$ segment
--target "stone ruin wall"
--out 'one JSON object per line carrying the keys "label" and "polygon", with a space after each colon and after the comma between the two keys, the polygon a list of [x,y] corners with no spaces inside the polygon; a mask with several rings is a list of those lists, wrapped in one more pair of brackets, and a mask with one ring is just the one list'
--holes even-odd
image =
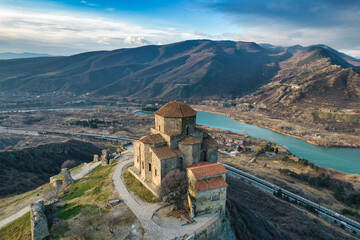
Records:
{"label": "stone ruin wall", "polygon": [[47,219],[45,213],[44,214],[45,208],[44,201],[39,201],[39,202],[31,204],[30,216],[32,240],[41,240],[49,236],[49,232]]}

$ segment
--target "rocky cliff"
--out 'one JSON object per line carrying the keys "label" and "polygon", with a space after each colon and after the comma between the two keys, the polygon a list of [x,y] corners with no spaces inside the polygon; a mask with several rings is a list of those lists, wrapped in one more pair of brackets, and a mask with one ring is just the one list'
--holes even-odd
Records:
{"label": "rocky cliff", "polygon": [[259,240],[257,239],[270,240],[275,239],[280,240],[303,239],[326,239],[330,240],[349,239],[355,239],[357,238],[341,230],[323,222],[310,213],[282,200],[280,200],[249,184],[244,182],[237,178],[228,175],[227,180],[228,186],[228,204],[229,216],[232,227],[235,232],[237,239],[248,240]]}

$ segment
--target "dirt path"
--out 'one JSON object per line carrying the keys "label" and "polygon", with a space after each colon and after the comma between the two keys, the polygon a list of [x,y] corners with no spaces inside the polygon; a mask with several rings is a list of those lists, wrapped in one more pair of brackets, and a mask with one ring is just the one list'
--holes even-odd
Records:
{"label": "dirt path", "polygon": [[141,201],[135,199],[127,189],[122,180],[121,175],[126,165],[127,165],[133,161],[132,151],[128,151],[127,154],[123,154],[122,159],[117,166],[113,175],[113,179],[115,187],[124,202],[132,211],[136,216],[141,223],[145,231],[145,239],[153,239],[160,240],[184,236],[186,235],[190,236],[193,235],[194,231],[202,227],[219,215],[215,214],[209,214],[194,218],[196,219],[196,223],[179,227],[180,228],[169,228],[161,226],[154,222],[152,218],[154,214],[162,205],[158,203],[153,204],[145,203]]}
{"label": "dirt path", "polygon": [[[100,164],[100,162],[95,162],[97,163],[90,162],[92,163],[84,163],[84,166],[75,172],[72,177],[76,180],[78,180],[82,178],[89,172]],[[10,223],[18,218],[22,216],[29,211],[30,211],[30,205],[28,205],[12,215],[0,221],[0,228],[1,228]],[[40,197],[37,201],[41,200],[41,198]]]}

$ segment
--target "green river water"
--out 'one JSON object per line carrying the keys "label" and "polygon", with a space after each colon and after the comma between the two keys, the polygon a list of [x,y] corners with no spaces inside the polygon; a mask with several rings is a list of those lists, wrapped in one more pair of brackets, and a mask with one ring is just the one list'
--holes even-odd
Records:
{"label": "green river water", "polygon": [[360,174],[360,148],[338,148],[317,146],[310,144],[303,140],[289,136],[264,128],[241,122],[235,120],[223,115],[198,111],[197,116],[197,124],[205,125],[239,133],[243,130],[245,130],[249,136],[270,140],[271,138],[274,139],[277,144],[287,147],[291,153],[323,167],[335,169],[343,172]]}

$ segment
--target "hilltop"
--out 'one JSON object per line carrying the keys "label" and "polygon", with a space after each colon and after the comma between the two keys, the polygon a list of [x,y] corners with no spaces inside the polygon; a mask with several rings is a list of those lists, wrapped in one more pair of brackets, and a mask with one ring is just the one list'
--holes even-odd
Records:
{"label": "hilltop", "polygon": [[[56,91],[61,92],[70,92],[78,95],[88,93],[97,96],[104,96],[113,95],[143,99],[159,99],[163,100],[180,99],[194,99],[236,97],[245,95],[274,80],[282,82],[280,78],[288,76],[302,76],[309,70],[300,66],[314,65],[318,66],[323,59],[330,59],[328,63],[332,66],[337,66],[339,72],[344,69],[344,78],[357,78],[360,65],[360,60],[353,58],[324,45],[318,45],[307,47],[298,46],[286,47],[277,47],[269,45],[261,45],[251,42],[218,41],[202,40],[190,40],[166,45],[151,45],[142,47],[105,51],[89,52],[66,57],[48,57],[4,60],[0,61],[0,89],[5,92],[23,92],[39,94]],[[300,54],[304,59],[295,67],[289,66]],[[333,67],[322,73],[325,78],[333,74]]]}

